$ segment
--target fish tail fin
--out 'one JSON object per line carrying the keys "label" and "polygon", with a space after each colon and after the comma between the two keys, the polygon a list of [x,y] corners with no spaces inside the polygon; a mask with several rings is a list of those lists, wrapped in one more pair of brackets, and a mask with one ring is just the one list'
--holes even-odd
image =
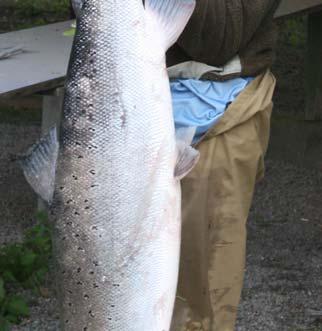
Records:
{"label": "fish tail fin", "polygon": [[162,33],[162,37],[164,41],[164,46],[166,50],[173,45],[179,37],[189,20],[194,10],[196,2],[195,0],[145,0],[145,6],[146,12],[156,20],[158,26]]}
{"label": "fish tail fin", "polygon": [[18,159],[18,161],[22,169],[26,179],[36,193],[45,201],[50,204],[52,200],[54,192],[55,173],[59,147],[56,128],[52,128],[47,135],[40,139],[40,141],[31,147],[29,151]]}
{"label": "fish tail fin", "polygon": [[196,127],[189,127],[185,128],[181,128],[176,130],[177,154],[177,161],[174,174],[175,178],[179,180],[186,176],[198,162],[200,155],[199,151],[198,151],[191,146],[196,130]]}

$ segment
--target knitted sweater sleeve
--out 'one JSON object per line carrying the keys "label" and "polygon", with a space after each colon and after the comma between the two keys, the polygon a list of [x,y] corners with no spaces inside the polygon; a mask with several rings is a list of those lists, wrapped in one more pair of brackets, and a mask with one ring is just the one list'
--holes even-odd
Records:
{"label": "knitted sweater sleeve", "polygon": [[[275,31],[273,21],[273,16],[281,0],[197,0],[196,8],[186,28],[176,44],[172,48],[168,53],[168,64],[173,64],[178,63],[184,60],[192,60],[205,63],[214,66],[223,66],[236,55],[240,55],[243,58],[240,60],[248,66],[248,59],[243,60],[245,56],[251,58],[251,61],[256,61],[256,54],[259,55],[263,52],[268,51],[267,58],[265,58],[265,63],[260,64],[256,67],[268,66],[271,61],[275,38]],[[255,73],[258,69],[254,68],[249,71]],[[264,61],[259,56],[258,61]]]}

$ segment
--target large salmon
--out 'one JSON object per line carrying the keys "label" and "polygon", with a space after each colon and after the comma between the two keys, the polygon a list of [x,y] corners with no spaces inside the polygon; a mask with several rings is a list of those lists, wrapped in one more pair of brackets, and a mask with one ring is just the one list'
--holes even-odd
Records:
{"label": "large salmon", "polygon": [[176,143],[169,85],[165,62],[165,51],[177,38],[184,28],[194,8],[194,0],[145,0],[145,7],[140,0],[85,0],[79,15],[67,78],[63,117],[60,136],[56,138],[55,128],[49,132],[22,162],[26,178],[40,196],[51,204],[51,216],[54,226],[54,253],[57,263],[57,277],[60,300],[62,330],[89,331],[169,331],[176,289],[179,260],[181,208],[179,179],[186,174],[198,158],[198,153],[189,146],[193,135],[193,129],[180,132]]}

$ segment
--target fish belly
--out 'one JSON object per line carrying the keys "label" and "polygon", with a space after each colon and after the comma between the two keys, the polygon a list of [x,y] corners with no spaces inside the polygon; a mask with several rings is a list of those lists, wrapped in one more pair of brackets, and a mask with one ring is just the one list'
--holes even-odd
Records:
{"label": "fish belly", "polygon": [[175,139],[168,82],[161,50],[151,49],[144,25],[143,8],[134,1],[125,9],[114,1],[87,1],[84,6],[81,20],[78,25],[67,79],[63,121],[60,140],[61,146],[58,163],[55,193],[52,214],[55,226],[54,235],[54,246],[57,263],[57,277],[62,320],[62,330],[113,331],[161,331],[169,329],[177,281],[180,235],[180,185],[173,177],[175,162]]}

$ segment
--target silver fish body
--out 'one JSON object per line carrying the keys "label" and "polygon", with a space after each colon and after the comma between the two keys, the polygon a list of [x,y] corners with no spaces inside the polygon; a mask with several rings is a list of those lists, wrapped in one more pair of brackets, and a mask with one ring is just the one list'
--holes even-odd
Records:
{"label": "silver fish body", "polygon": [[[148,0],[144,9],[141,0],[89,0],[84,3],[79,18],[67,77],[63,119],[59,141],[60,146],[56,168],[55,191],[50,215],[54,225],[54,254],[57,264],[57,282],[60,295],[61,321],[61,330],[90,331],[169,331],[176,289],[179,260],[181,210],[180,183],[173,173],[178,159],[178,150],[176,145],[168,77],[165,65],[165,51],[180,33],[193,10],[194,2],[189,0]],[[172,36],[171,24],[176,20],[180,22]]]}

